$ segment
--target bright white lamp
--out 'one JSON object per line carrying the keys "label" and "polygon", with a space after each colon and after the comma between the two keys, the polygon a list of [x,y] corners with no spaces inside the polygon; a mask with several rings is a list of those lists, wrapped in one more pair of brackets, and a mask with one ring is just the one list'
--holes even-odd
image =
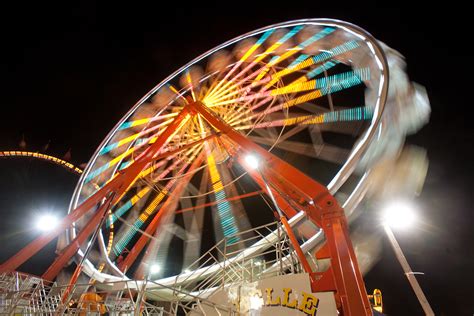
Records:
{"label": "bright white lamp", "polygon": [[244,158],[247,165],[252,169],[257,169],[259,166],[259,160],[256,156],[252,154],[249,154]]}
{"label": "bright white lamp", "polygon": [[416,218],[414,207],[410,203],[403,201],[396,201],[398,202],[393,202],[386,206],[383,211],[383,220],[384,224],[397,229],[406,228],[411,226],[415,222]]}
{"label": "bright white lamp", "polygon": [[161,268],[160,265],[156,264],[154,264],[150,266],[150,273],[151,275],[160,272]]}
{"label": "bright white lamp", "polygon": [[45,232],[53,230],[58,225],[59,221],[57,217],[51,214],[46,213],[38,217],[36,221],[36,228],[41,231]]}

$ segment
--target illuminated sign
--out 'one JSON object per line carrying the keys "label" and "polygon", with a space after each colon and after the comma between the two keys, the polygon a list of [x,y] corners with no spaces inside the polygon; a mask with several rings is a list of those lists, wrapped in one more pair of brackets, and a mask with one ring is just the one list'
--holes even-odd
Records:
{"label": "illuminated sign", "polygon": [[315,316],[317,312],[317,308],[319,303],[319,299],[312,294],[301,291],[301,295],[295,295],[292,288],[282,288],[283,292],[283,295],[278,296],[274,294],[274,288],[265,288],[266,295],[266,299],[263,306],[280,306],[289,308],[293,309],[297,309],[306,314],[311,316]]}

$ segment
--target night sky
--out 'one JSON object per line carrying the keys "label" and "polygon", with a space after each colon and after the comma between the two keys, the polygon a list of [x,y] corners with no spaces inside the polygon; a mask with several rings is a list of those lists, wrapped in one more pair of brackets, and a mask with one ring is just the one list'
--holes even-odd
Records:
{"label": "night sky", "polygon": [[[0,150],[18,149],[23,135],[30,151],[41,151],[61,157],[71,148],[73,164],[85,163],[108,132],[136,101],[168,75],[198,55],[231,38],[269,24],[302,18],[336,18],[359,25],[406,57],[410,79],[427,87],[432,107],[431,122],[415,135],[408,138],[407,143],[427,148],[430,165],[424,189],[418,201],[422,223],[412,231],[395,233],[414,271],[425,272],[417,278],[437,315],[472,315],[474,311],[474,274],[473,191],[470,183],[473,173],[473,127],[469,120],[473,104],[468,94],[472,92],[473,52],[470,47],[472,32],[471,17],[460,7],[453,5],[430,10],[403,5],[398,8],[376,8],[367,2],[355,7],[344,7],[340,1],[325,7],[318,2],[307,3],[290,1],[287,5],[261,4],[223,1],[219,3],[196,2],[195,6],[169,9],[158,4],[114,3],[98,5],[91,2],[65,1],[61,3],[30,4],[22,2],[1,8],[0,90],[1,100]],[[4,260],[37,235],[32,225],[34,214],[50,208],[59,215],[65,213],[78,176],[50,164],[24,159],[9,160],[1,159],[0,167],[0,261]],[[376,287],[382,290],[388,315],[421,315],[422,311],[388,243],[385,239],[382,259],[366,276],[368,291]],[[21,269],[39,274],[48,266],[42,254]],[[43,253],[53,252],[54,244]]]}

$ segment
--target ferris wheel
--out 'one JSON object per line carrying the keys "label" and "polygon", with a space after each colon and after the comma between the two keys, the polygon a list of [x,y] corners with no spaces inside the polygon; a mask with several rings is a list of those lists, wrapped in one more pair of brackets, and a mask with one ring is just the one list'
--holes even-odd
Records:
{"label": "ferris wheel", "polygon": [[[134,106],[113,129],[92,157],[76,189],[71,205],[73,210],[141,156],[176,119],[190,103],[199,102],[221,122],[247,139],[296,167],[323,185],[344,204],[363,178],[363,173],[354,174],[353,170],[374,135],[381,117],[387,85],[387,69],[382,52],[370,35],[351,24],[327,20],[302,20],[270,26],[241,36],[210,50],[177,71],[155,87]],[[173,128],[166,142],[115,205],[101,232],[104,236],[100,240],[113,240],[111,249],[88,265],[91,274],[101,262],[109,262],[109,271],[116,275],[119,271],[130,277],[143,278],[147,265],[158,261],[165,267],[168,256],[183,257],[180,268],[185,269],[187,264],[200,257],[203,239],[219,240],[225,237],[238,244],[237,233],[272,220],[274,212],[264,192],[265,186],[245,170],[239,144],[211,124],[201,115],[186,115]],[[171,238],[181,235],[183,255],[170,250]],[[299,209],[288,205],[283,211],[288,218],[297,216]],[[308,240],[320,230],[309,226],[301,238]],[[72,239],[82,227],[79,221],[71,233]],[[288,204],[284,197],[279,196],[281,203]],[[115,224],[115,232],[110,231],[110,224]],[[137,262],[142,250],[146,254]],[[167,273],[180,273],[175,268]]]}
{"label": "ferris wheel", "polygon": [[[243,237],[243,233],[283,218],[294,228],[296,238],[305,252],[313,249],[324,236],[317,219],[308,217],[307,209],[320,208],[320,203],[343,206],[348,219],[365,194],[364,183],[369,165],[356,169],[361,159],[380,132],[380,124],[388,90],[388,68],[384,53],[376,40],[362,29],[346,22],[322,19],[311,19],[287,22],[266,27],[235,38],[203,54],[175,72],[152,89],[118,122],[95,152],[81,176],[72,199],[68,218],[59,229],[70,227],[68,234],[64,237],[61,252],[66,256],[56,261],[44,275],[51,280],[74,253],[85,274],[100,282],[128,279],[143,280],[149,278],[164,279],[184,273],[192,274],[193,264],[222,239],[226,239],[226,245],[240,250],[257,249],[264,237],[255,233],[253,238]],[[216,272],[223,267],[218,263],[229,259],[216,255]],[[96,226],[100,228],[94,238],[90,237]],[[160,266],[160,271],[151,272],[153,266]]]}

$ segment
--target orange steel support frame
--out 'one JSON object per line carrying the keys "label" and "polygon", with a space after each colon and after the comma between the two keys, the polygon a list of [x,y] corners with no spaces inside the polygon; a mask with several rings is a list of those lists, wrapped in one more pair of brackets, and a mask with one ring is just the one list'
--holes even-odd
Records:
{"label": "orange steel support frame", "polygon": [[110,203],[104,202],[100,208],[96,211],[94,215],[87,224],[80,232],[60,253],[42,276],[42,278],[46,280],[53,281],[56,277],[60,270],[70,259],[77,251],[79,248],[93,232],[100,223],[102,218],[107,211],[110,206]]}
{"label": "orange steel support frame", "polygon": [[[121,171],[103,187],[66,216],[62,220],[54,230],[43,234],[22,249],[16,254],[0,265],[0,273],[13,271],[30,258],[75,222],[109,195],[113,193],[115,195],[110,205],[114,205],[120,200],[122,196],[138,177],[140,173],[154,158],[168,141],[169,139],[177,129],[189,116],[189,110],[186,106],[167,128],[163,132],[152,145],[136,158],[134,162],[127,168]],[[83,229],[92,231],[94,227],[92,221],[89,221]],[[62,266],[58,265],[54,271],[47,271],[51,275],[57,275]],[[59,255],[65,257],[70,255],[70,251],[66,251]],[[80,246],[77,242],[74,246],[78,250]],[[64,261],[63,258],[57,260]]]}
{"label": "orange steel support frame", "polygon": [[[208,108],[200,102],[190,103],[193,110],[201,115],[207,122],[224,135],[240,146],[244,154],[253,154],[258,155],[262,168],[258,171],[242,162],[240,163],[253,178],[261,179],[260,173],[264,173],[269,183],[283,197],[287,196],[289,204],[295,204],[294,208],[304,210],[309,218],[324,231],[326,238],[326,244],[329,250],[331,262],[331,268],[322,274],[321,279],[328,280],[324,283],[328,289],[335,291],[336,301],[345,316],[373,315],[363,280],[358,265],[348,232],[348,224],[343,210],[335,199],[329,192],[326,187],[320,184],[297,169],[254,143],[221,120]],[[312,286],[313,291],[319,291],[318,281],[313,281]]]}
{"label": "orange steel support frame", "polygon": [[[103,187],[66,216],[56,229],[37,238],[0,266],[0,273],[15,270],[66,229],[110,194],[114,194],[111,206],[115,205],[126,191],[136,180],[142,170],[153,161],[172,135],[189,116],[199,114],[222,135],[224,135],[240,146],[242,155],[237,156],[240,164],[266,193],[264,182],[259,173],[263,173],[272,190],[278,198],[276,203],[281,204],[290,216],[300,210],[304,210],[309,218],[325,232],[326,242],[323,248],[324,256],[331,258],[331,268],[322,273],[311,273],[312,291],[334,291],[337,304],[345,316],[372,315],[370,304],[349,236],[347,221],[343,210],[325,187],[297,169],[256,144],[219,119],[213,112],[200,102],[191,101],[154,142],[127,168],[121,171]],[[97,222],[95,215],[83,228],[86,232],[77,236],[72,245],[67,247],[54,262],[54,268],[49,268],[45,275],[50,278],[57,274],[73,253],[78,250],[85,235],[89,236]],[[246,154],[257,154],[263,167],[257,171],[248,166],[242,158]],[[127,256],[131,262],[141,251],[137,251]],[[157,223],[162,215],[154,218]],[[142,249],[148,238],[144,238]],[[100,214],[108,209],[100,209]],[[304,269],[310,271],[309,265]],[[294,245],[296,250],[300,245]],[[292,243],[297,243],[296,238]]]}

